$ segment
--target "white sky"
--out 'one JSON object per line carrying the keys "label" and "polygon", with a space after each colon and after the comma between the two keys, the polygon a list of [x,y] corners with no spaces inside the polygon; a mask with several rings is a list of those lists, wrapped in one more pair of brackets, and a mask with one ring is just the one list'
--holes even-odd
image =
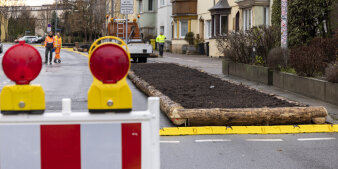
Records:
{"label": "white sky", "polygon": [[53,4],[51,3],[55,2],[55,0],[24,0],[26,5],[29,6],[39,6],[45,4]]}

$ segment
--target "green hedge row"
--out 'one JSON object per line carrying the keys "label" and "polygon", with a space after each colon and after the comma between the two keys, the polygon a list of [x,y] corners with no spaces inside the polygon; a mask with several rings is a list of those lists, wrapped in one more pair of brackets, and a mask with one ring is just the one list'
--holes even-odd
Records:
{"label": "green hedge row", "polygon": [[[329,37],[332,31],[330,25],[330,20],[329,15],[333,7],[335,0],[288,0],[288,43],[289,47],[299,46],[300,45],[309,43],[313,38],[318,36],[323,37]],[[273,26],[280,27],[281,7],[281,0],[273,0],[271,21]]]}

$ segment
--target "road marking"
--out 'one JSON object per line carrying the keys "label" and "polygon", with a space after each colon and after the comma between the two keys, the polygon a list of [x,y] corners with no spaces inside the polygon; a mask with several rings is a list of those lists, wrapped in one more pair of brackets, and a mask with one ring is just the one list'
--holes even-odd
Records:
{"label": "road marking", "polygon": [[330,137],[328,138],[300,138],[296,140],[301,141],[312,141],[327,140],[333,140],[337,138]]}
{"label": "road marking", "polygon": [[205,142],[228,142],[232,140],[229,139],[208,139],[204,140],[196,140],[194,141],[198,143]]}
{"label": "road marking", "polygon": [[269,142],[275,142],[284,141],[281,139],[246,139],[246,141],[256,141]]}
{"label": "road marking", "polygon": [[160,143],[180,143],[180,141],[160,141]]}

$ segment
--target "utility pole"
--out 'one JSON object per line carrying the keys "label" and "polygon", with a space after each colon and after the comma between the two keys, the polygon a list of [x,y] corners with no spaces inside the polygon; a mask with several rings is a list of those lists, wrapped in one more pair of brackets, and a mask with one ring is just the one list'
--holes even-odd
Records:
{"label": "utility pole", "polygon": [[287,4],[288,4],[287,0],[281,0],[281,47],[283,48],[287,48],[288,46],[287,47],[288,39],[288,9]]}

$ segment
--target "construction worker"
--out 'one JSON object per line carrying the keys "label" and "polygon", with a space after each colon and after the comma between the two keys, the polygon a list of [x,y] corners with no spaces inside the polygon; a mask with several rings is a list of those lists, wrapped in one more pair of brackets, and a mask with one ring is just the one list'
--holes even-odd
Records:
{"label": "construction worker", "polygon": [[48,53],[50,53],[49,58],[49,63],[51,66],[52,62],[53,49],[55,49],[56,45],[56,44],[54,40],[53,33],[51,30],[48,35],[49,36],[46,36],[44,45],[46,50],[45,51],[45,62],[47,65],[48,61]]}
{"label": "construction worker", "polygon": [[163,51],[164,45],[166,38],[165,34],[164,36],[162,31],[161,33],[160,31],[160,35],[157,36],[156,41],[159,45],[159,52],[160,56],[163,56]]}
{"label": "construction worker", "polygon": [[61,63],[60,57],[60,53],[62,45],[62,39],[59,32],[58,32],[56,36],[55,37],[54,41],[56,42],[56,47],[55,52],[56,54],[54,60],[55,63]]}

